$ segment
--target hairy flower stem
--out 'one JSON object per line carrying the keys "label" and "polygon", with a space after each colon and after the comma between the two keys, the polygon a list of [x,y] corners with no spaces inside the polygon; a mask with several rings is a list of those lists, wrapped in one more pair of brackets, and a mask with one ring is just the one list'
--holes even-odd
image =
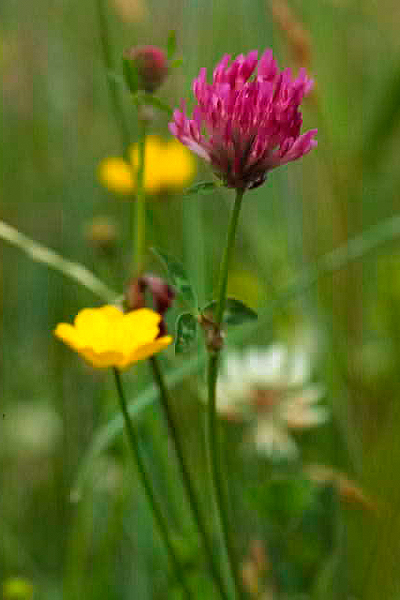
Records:
{"label": "hairy flower stem", "polygon": [[114,367],[115,380],[120,407],[123,415],[130,446],[136,463],[140,479],[162,539],[165,545],[171,564],[176,576],[181,585],[187,600],[191,600],[192,596],[191,592],[186,582],[182,567],[177,556],[171,539],[169,533],[168,525],[155,494],[143,460],[140,452],[137,434],[130,418],[124,393],[120,371]]}
{"label": "hairy flower stem", "polygon": [[137,182],[135,221],[134,224],[134,256],[136,268],[135,269],[137,277],[143,272],[146,244],[146,210],[144,182],[145,157],[146,131],[147,127],[145,121],[138,116],[138,159]]}
{"label": "hairy flower stem", "polygon": [[159,389],[160,400],[163,409],[170,434],[174,444],[183,483],[195,522],[200,535],[205,554],[213,577],[216,585],[223,600],[229,600],[221,574],[216,559],[216,555],[209,537],[204,519],[184,456],[184,451],[181,440],[177,430],[171,407],[171,402],[168,390],[166,386],[161,368],[155,356],[150,358],[153,375]]}
{"label": "hairy flower stem", "polygon": [[[238,597],[242,599],[246,598],[235,548],[229,521],[229,512],[227,495],[221,462],[220,439],[216,411],[216,387],[221,346],[209,347],[210,353],[208,364],[208,412],[207,416],[209,456],[211,475],[215,499],[220,521],[224,544],[231,572],[235,585]],[[226,303],[227,293],[228,274],[235,244],[239,216],[244,190],[237,189],[235,202],[230,222],[226,246],[220,268],[219,288],[215,318],[215,326],[217,330],[221,330]]]}

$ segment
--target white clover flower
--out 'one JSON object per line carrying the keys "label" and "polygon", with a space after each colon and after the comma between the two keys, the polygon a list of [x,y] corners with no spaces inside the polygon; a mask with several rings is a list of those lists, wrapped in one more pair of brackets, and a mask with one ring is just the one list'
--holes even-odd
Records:
{"label": "white clover flower", "polygon": [[292,351],[279,343],[266,348],[250,348],[243,353],[231,352],[225,357],[217,384],[217,410],[228,419],[236,421],[247,420],[254,424],[253,438],[259,452],[272,458],[285,457],[292,460],[297,457],[299,451],[290,431],[306,429],[322,424],[327,420],[328,412],[326,408],[316,405],[322,396],[322,389],[310,383],[311,377],[311,365],[310,356],[303,346],[296,346]]}

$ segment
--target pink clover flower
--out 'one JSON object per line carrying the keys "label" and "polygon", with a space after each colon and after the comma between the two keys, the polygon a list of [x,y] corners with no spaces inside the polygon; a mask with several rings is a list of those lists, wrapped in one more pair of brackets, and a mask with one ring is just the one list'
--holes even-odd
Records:
{"label": "pink clover flower", "polygon": [[316,128],[300,135],[302,116],[299,107],[304,97],[312,89],[313,81],[307,77],[305,69],[300,69],[297,79],[292,77],[291,69],[279,70],[271,50],[267,49],[258,61],[258,51],[250,51],[246,57],[242,53],[230,64],[231,56],[225,55],[214,70],[212,84],[207,83],[207,70],[203,67],[193,83],[193,91],[197,102],[191,119],[186,113],[185,103],[182,99],[181,108],[174,111],[173,120],[169,125],[170,132],[183,144],[210,164],[213,170],[226,186],[242,190],[254,188],[264,183],[269,171],[276,167],[298,159],[308,153],[318,143],[315,139]]}

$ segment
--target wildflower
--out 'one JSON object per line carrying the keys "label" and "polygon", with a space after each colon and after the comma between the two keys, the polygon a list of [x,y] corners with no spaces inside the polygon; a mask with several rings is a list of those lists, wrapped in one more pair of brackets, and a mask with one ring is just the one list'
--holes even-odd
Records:
{"label": "wildflower", "polygon": [[[203,67],[193,83],[193,91],[198,103],[193,110],[193,118],[186,117],[185,102],[181,103],[181,110],[174,110],[173,121],[169,126],[172,134],[195,153],[207,161],[226,186],[242,190],[254,188],[262,184],[271,169],[297,159],[308,153],[318,143],[313,139],[317,132],[316,128],[300,135],[302,120],[299,106],[303,98],[310,90],[313,83],[306,75],[305,69],[301,69],[297,78],[293,79],[290,68],[280,72],[271,52],[268,48],[259,60],[257,51],[252,51],[247,56],[239,55],[229,66],[230,56],[226,54],[214,70],[212,85],[206,82],[207,70]],[[257,68],[257,74],[250,79]]]}
{"label": "wildflower", "polygon": [[298,452],[296,444],[289,432],[310,428],[321,424],[327,420],[327,409],[314,405],[321,399],[321,390],[315,386],[310,385],[310,362],[308,356],[301,348],[291,353],[284,346],[276,344],[266,349],[250,348],[244,355],[233,351],[227,356],[217,383],[217,409],[229,419],[236,421],[250,420],[254,422],[254,439],[258,450],[272,458],[281,456],[290,459],[296,458]]}
{"label": "wildflower", "polygon": [[[184,148],[174,139],[165,142],[156,135],[146,137],[144,185],[146,193],[154,195],[164,192],[172,192],[181,190],[192,181],[195,173],[195,162],[189,151]],[[130,164],[118,157],[110,157],[101,162],[99,168],[99,181],[111,191],[121,194],[132,194],[136,188],[136,176],[138,165],[138,147],[135,143],[129,150]]]}
{"label": "wildflower", "polygon": [[153,93],[164,81],[168,73],[168,68],[167,59],[164,51],[157,47],[150,45],[142,46],[132,47],[124,52],[124,58],[128,60],[136,70],[138,81],[138,89],[143,90],[149,93]]}
{"label": "wildflower", "polygon": [[33,587],[31,583],[25,579],[18,577],[14,577],[6,580],[3,584],[3,600],[31,600],[33,597]]}
{"label": "wildflower", "polygon": [[159,337],[161,316],[150,309],[142,308],[125,314],[116,307],[107,305],[99,308],[83,309],[76,317],[73,325],[63,323],[57,324],[54,334],[81,355],[96,368],[116,367],[124,369],[136,362],[147,358],[158,352],[170,344],[173,339],[169,336]]}

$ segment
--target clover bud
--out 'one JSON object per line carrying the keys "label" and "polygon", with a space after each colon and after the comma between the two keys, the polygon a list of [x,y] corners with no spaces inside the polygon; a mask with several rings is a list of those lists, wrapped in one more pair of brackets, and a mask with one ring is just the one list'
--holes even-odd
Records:
{"label": "clover bud", "polygon": [[143,46],[131,47],[124,52],[124,58],[126,62],[130,63],[135,71],[135,75],[138,79],[137,84],[139,90],[143,90],[149,93],[155,92],[162,84],[168,73],[168,65],[166,55],[160,48],[150,45]]}
{"label": "clover bud", "polygon": [[166,312],[172,305],[175,296],[175,292],[172,287],[165,282],[162,278],[150,274],[146,274],[137,278],[130,282],[126,295],[126,307],[128,311],[146,307],[146,300],[145,293],[149,293],[154,309],[162,318],[160,325],[160,335],[164,335],[166,331],[166,327],[164,321],[164,316]]}

